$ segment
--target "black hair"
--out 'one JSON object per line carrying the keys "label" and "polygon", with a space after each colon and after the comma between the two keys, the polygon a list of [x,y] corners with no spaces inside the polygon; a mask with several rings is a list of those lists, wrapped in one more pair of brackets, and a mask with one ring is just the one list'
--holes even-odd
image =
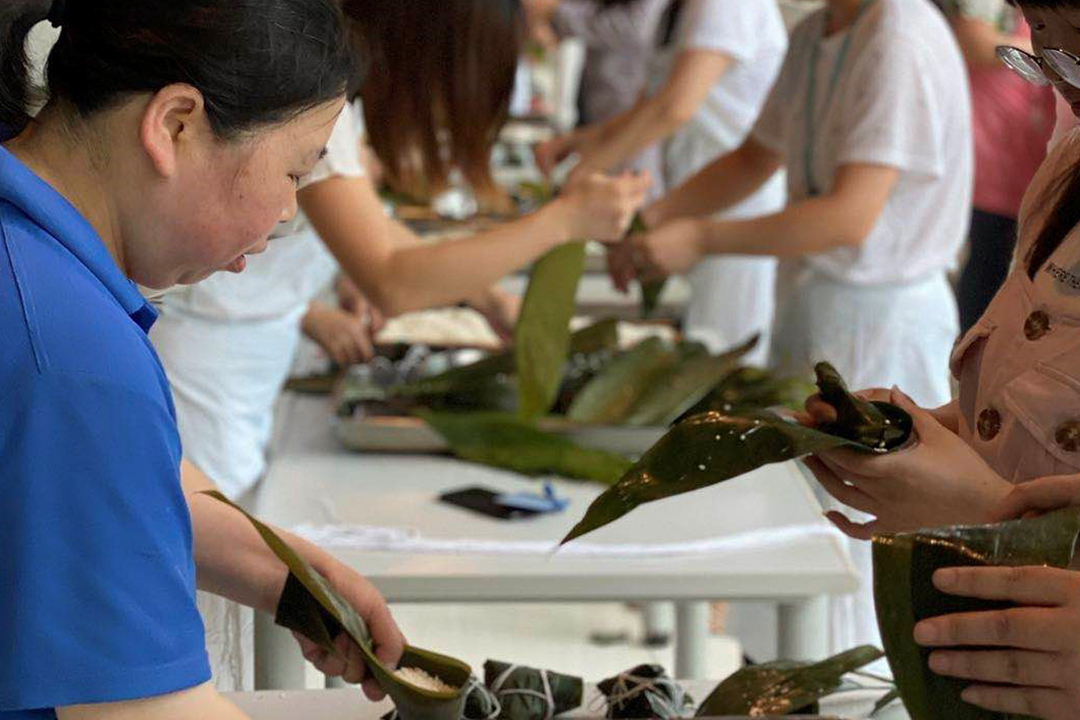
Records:
{"label": "black hair", "polygon": [[154,92],[173,83],[188,83],[202,93],[209,122],[218,137],[226,139],[257,128],[282,123],[307,110],[345,94],[356,77],[339,6],[330,0],[59,0],[5,0],[0,12],[0,127],[19,133],[30,121],[28,110],[32,97],[25,46],[28,33],[36,23],[47,18],[63,26],[47,62],[47,91],[50,101],[59,101],[85,118],[111,106],[133,93]]}
{"label": "black hair", "polygon": [[669,47],[674,42],[675,37],[685,4],[684,0],[670,0],[661,18],[659,26],[659,46],[663,48]]}
{"label": "black hair", "polygon": [[[1027,256],[1022,259],[1029,277],[1033,279],[1043,266],[1058,249],[1072,230],[1080,224],[1080,163],[1062,173],[1044,194],[1040,201],[1054,204]],[[1080,9],[1080,0],[1008,0],[1012,5],[1019,8],[1029,7],[1050,9],[1067,8]]]}

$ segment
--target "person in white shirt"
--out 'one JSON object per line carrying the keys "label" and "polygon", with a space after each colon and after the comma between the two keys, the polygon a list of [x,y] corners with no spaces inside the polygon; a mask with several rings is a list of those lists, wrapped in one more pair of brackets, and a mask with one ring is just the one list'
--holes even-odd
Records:
{"label": "person in white shirt", "polygon": [[[963,59],[944,17],[926,0],[829,0],[825,8],[804,20],[794,32],[785,65],[751,136],[735,151],[715,161],[642,213],[653,231],[634,236],[620,247],[616,272],[622,281],[681,273],[711,254],[780,257],[777,322],[773,335],[773,365],[782,372],[809,373],[815,361],[830,360],[854,387],[901,386],[923,405],[944,405],[951,396],[946,366],[958,329],[957,307],[946,277],[966,236],[973,181],[973,153],[969,95]],[[864,576],[863,590],[836,608],[832,637],[837,650],[877,638],[870,586],[869,547],[852,547],[856,562]],[[784,211],[751,221],[718,220],[706,217],[747,197],[781,166],[788,169],[789,205]]]}
{"label": "person in white shirt", "polygon": [[[586,127],[540,148],[537,155],[543,166],[576,152],[582,157],[570,181],[612,168],[659,142],[662,186],[658,180],[653,187],[676,186],[712,160],[739,147],[748,136],[782,64],[788,40],[777,4],[758,0],[676,0],[670,3],[659,26],[657,45],[649,61],[650,86],[645,96],[630,110],[602,124]],[[749,360],[764,365],[773,313],[773,293],[776,262],[771,258],[713,258],[699,262],[690,274],[692,297],[685,321],[686,333],[718,350],[728,348],[758,333],[765,337]],[[782,209],[785,195],[782,173],[774,172],[755,192],[723,210],[722,218],[752,218]]]}

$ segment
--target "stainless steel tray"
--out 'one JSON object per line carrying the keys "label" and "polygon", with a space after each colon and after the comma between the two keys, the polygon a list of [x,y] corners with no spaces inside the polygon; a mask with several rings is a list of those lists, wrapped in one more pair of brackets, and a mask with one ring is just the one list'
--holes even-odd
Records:
{"label": "stainless steel tray", "polygon": [[[334,426],[336,436],[345,447],[356,451],[421,454],[448,453],[449,447],[443,438],[420,419],[407,416],[358,415],[353,417],[337,417]],[[636,457],[644,452],[662,437],[667,428],[659,427],[580,426],[557,420],[540,422],[541,429],[561,434],[583,446]]]}

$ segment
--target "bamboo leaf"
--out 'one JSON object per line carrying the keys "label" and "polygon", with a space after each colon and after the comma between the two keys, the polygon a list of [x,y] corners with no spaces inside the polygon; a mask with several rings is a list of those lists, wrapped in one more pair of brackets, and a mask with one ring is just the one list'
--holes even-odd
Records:
{"label": "bamboo leaf", "polygon": [[659,338],[654,337],[643,341],[627,352],[614,359],[607,368],[585,385],[572,402],[567,412],[568,419],[581,424],[612,425],[620,423],[637,401],[654,386],[661,374],[668,372],[678,361],[679,354],[673,347]]}
{"label": "bamboo leaf", "polygon": [[342,628],[360,648],[364,663],[394,702],[402,720],[459,720],[465,700],[463,689],[472,673],[470,667],[459,660],[410,646],[406,647],[401,663],[403,667],[419,668],[438,677],[457,689],[453,692],[437,692],[417,687],[400,679],[378,659],[372,647],[370,633],[365,622],[348,602],[337,593],[321,574],[302,558],[272,529],[247,513],[217,491],[205,494],[235,509],[246,517],[272,551],[288,568],[290,573],[279,606],[276,618],[278,623],[311,639],[329,652],[338,653],[332,641]]}
{"label": "bamboo leaf", "polygon": [[819,363],[815,369],[822,399],[837,410],[837,421],[821,428],[824,432],[838,435],[875,449],[892,449],[902,443],[910,433],[910,426],[905,428],[893,423],[893,418],[887,414],[876,404],[857,397],[849,392],[846,384],[837,371],[829,363]]}
{"label": "bamboo leaf", "polygon": [[484,413],[453,414],[422,411],[417,414],[445,438],[455,456],[465,460],[530,475],[553,474],[572,479],[589,480],[612,486],[626,471],[632,463],[620,455],[583,447],[564,437],[546,432],[510,414]]}
{"label": "bamboo leaf", "polygon": [[729,374],[738,367],[740,360],[755,347],[759,340],[756,336],[743,345],[720,355],[692,353],[676,366],[655,378],[631,407],[623,419],[624,424],[635,426],[665,426],[672,423],[704,398]]}
{"label": "bamboo leaf", "polygon": [[795,410],[802,409],[806,398],[814,392],[814,385],[798,377],[779,377],[769,370],[743,366],[727,375],[702,402],[689,411],[688,416],[710,411],[716,411],[728,414],[744,412],[762,408],[785,407]]}
{"label": "bamboo leaf", "polygon": [[[797,424],[767,410],[738,415],[710,412],[692,417],[676,425],[638,460],[614,486],[599,496],[589,507],[584,517],[563,540],[563,544],[602,527],[624,516],[640,505],[710,486],[744,474],[768,464],[783,462],[832,449],[845,447],[864,452],[884,452],[888,450],[847,439],[853,433],[842,427],[832,427],[843,431],[844,435],[831,434]],[[903,428],[906,434],[894,440],[893,448],[902,445],[911,431],[911,419],[904,411],[881,402],[875,406],[888,420],[890,427]]]}
{"label": "bamboo leaf", "polygon": [[514,330],[515,360],[518,385],[518,411],[520,418],[529,419],[544,415],[555,401],[561,381],[564,367],[570,348],[570,332],[569,325],[575,311],[577,288],[584,269],[586,248],[584,243],[578,242],[560,246],[540,259],[534,266],[517,325]]}
{"label": "bamboo leaf", "polygon": [[968,683],[938,675],[930,671],[927,663],[930,651],[917,645],[912,637],[915,624],[925,619],[944,615],[1006,609],[1010,604],[946,595],[932,585],[932,575],[940,568],[962,566],[1035,566],[1068,567],[1073,556],[1080,528],[1080,509],[1069,508],[1040,517],[991,525],[954,527],[875,537],[873,547],[875,600],[880,628],[886,651],[899,691],[912,720],[934,720],[947,717],[951,720],[1018,720],[1023,716],[989,712],[963,702],[959,694]]}
{"label": "bamboo leaf", "polygon": [[[478,387],[489,386],[511,376],[515,371],[515,358],[513,350],[505,350],[470,364],[454,368],[428,378],[392,389],[390,395],[397,397],[423,398],[457,393],[466,394]],[[618,347],[618,322],[613,319],[606,319],[581,329],[570,336],[569,348],[570,354],[590,354]]]}
{"label": "bamboo leaf", "polygon": [[815,704],[838,689],[845,675],[875,661],[884,655],[881,651],[871,646],[861,646],[814,664],[785,661],[780,661],[743,668],[719,684],[698,710],[696,717],[787,715]]}
{"label": "bamboo leaf", "polygon": [[642,283],[641,287],[642,299],[642,317],[647,318],[652,317],[655,313],[657,309],[664,290],[666,286],[666,279],[662,280],[656,280]]}
{"label": "bamboo leaf", "polygon": [[876,703],[870,715],[871,718],[875,717],[879,713],[894,702],[900,699],[900,694],[898,689],[892,689]]}
{"label": "bamboo leaf", "polygon": [[[641,283],[641,317],[649,318],[655,313],[667,282],[666,278]],[[636,213],[627,232],[627,237],[636,234],[648,232],[648,228],[640,213]]]}

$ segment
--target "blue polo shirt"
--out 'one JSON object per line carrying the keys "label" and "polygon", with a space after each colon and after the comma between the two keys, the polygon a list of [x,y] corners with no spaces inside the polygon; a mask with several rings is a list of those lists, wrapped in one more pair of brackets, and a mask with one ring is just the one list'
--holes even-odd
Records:
{"label": "blue polo shirt", "polygon": [[151,697],[193,687],[210,679],[201,620],[196,607],[191,523],[179,479],[181,449],[168,382],[146,334],[157,314],[114,263],[98,235],[74,207],[6,150],[0,147],[0,720],[55,718],[54,707]]}

